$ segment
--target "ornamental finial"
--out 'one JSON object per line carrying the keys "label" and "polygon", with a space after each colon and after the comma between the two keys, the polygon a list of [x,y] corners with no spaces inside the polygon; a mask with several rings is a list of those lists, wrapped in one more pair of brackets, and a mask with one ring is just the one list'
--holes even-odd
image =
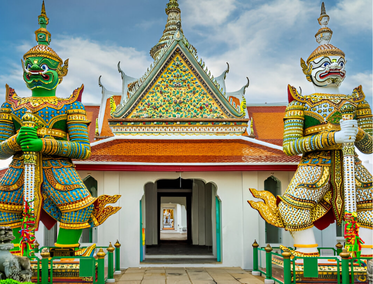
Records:
{"label": "ornamental finial", "polygon": [[169,14],[171,10],[175,10],[178,13],[180,13],[180,10],[179,5],[177,1],[178,0],[169,0],[169,4],[168,2],[165,10],[167,15]]}
{"label": "ornamental finial", "polygon": [[330,41],[333,33],[331,29],[327,27],[330,17],[326,13],[325,5],[323,1],[322,3],[320,17],[319,16],[318,21],[321,26],[321,27],[318,31],[315,36],[318,43],[322,45],[323,44],[329,44]]}
{"label": "ornamental finial", "polygon": [[44,0],[43,1],[42,6],[41,13],[38,17],[38,22],[40,27],[39,29],[35,31],[36,39],[39,45],[49,45],[51,40],[51,35],[47,30],[47,26],[49,23],[49,19],[46,14]]}

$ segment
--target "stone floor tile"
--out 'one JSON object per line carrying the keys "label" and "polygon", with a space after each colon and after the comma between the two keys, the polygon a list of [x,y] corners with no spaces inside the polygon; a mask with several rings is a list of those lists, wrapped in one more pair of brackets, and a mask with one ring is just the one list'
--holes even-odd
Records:
{"label": "stone floor tile", "polygon": [[139,281],[137,280],[142,280],[144,276],[144,273],[128,273],[123,274],[120,278],[120,280],[134,280]]}
{"label": "stone floor tile", "polygon": [[191,284],[190,280],[188,279],[184,280],[176,279],[167,279],[167,284]]}
{"label": "stone floor tile", "polygon": [[187,271],[190,278],[190,279],[194,281],[194,280],[209,281],[214,279],[205,271],[197,272],[191,272]]}
{"label": "stone floor tile", "polygon": [[184,270],[186,269],[180,268],[171,269],[167,268],[166,271],[166,275],[172,275],[176,276],[183,275],[187,275],[186,271]]}
{"label": "stone floor tile", "polygon": [[225,271],[235,277],[234,275],[250,275],[252,274],[248,272],[243,270],[239,271],[235,270],[227,270]]}
{"label": "stone floor tile", "polygon": [[263,284],[264,282],[264,278],[261,279],[263,280],[261,280],[254,278],[244,278],[237,280],[240,282],[238,283],[247,284]]}
{"label": "stone floor tile", "polygon": [[143,284],[166,284],[166,280],[153,279],[145,280],[145,279],[140,283]]}
{"label": "stone floor tile", "polygon": [[176,280],[189,281],[189,279],[188,275],[183,275],[179,276],[167,276],[167,281],[171,281],[172,279],[172,281]]}
{"label": "stone floor tile", "polygon": [[118,281],[114,283],[121,284],[141,284],[141,281],[126,280],[121,281],[121,280]]}
{"label": "stone floor tile", "polygon": [[217,283],[213,280],[192,280],[192,284],[215,284]]}

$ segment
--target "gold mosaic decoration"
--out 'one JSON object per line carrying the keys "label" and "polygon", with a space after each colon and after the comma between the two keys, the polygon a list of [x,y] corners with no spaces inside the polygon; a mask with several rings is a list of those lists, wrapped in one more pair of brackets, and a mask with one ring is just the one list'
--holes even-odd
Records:
{"label": "gold mosaic decoration", "polygon": [[265,221],[270,224],[277,227],[284,228],[284,225],[279,213],[278,209],[276,205],[276,199],[272,193],[268,191],[258,191],[252,188],[249,189],[253,196],[256,198],[262,199],[265,202],[257,202],[249,200],[248,201],[248,202],[252,208],[257,210]]}
{"label": "gold mosaic decoration", "polygon": [[127,118],[219,118],[223,119],[227,117],[217,104],[208,93],[203,85],[197,79],[186,63],[178,53],[170,62],[153,86],[143,98]]}

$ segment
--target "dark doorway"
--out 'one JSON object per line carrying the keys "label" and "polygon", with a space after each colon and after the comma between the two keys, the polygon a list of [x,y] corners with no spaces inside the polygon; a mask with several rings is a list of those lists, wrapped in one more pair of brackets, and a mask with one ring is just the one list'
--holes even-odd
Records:
{"label": "dark doorway", "polygon": [[[151,212],[146,211],[147,221],[146,229],[150,227],[149,221],[156,222],[156,235],[151,244],[146,244],[146,249],[145,261],[148,262],[157,259],[158,256],[176,258],[179,256],[203,257],[214,259],[213,253],[212,236],[212,202],[215,201],[215,194],[212,194],[211,186],[207,189],[202,181],[198,180],[198,186],[196,180],[179,178],[174,180],[159,180],[152,185],[146,186],[149,188],[145,190],[145,202],[154,202],[152,208]],[[175,220],[175,218],[180,218],[180,211],[173,209],[185,205],[186,226],[182,228],[178,225],[179,220]],[[205,231],[199,233],[205,238],[205,234],[209,236],[211,241],[207,242],[197,241],[193,235],[193,228],[196,228],[195,234],[202,230],[196,224],[203,227],[203,230],[208,230],[208,235]],[[170,231],[174,232],[174,234],[181,234],[186,230],[186,238],[182,240],[176,238],[172,239],[163,237]],[[165,200],[169,201],[176,200],[185,200],[180,204],[169,204]],[[154,214],[158,215],[155,221]],[[153,235],[150,231],[146,233]],[[198,197],[202,196],[203,201]],[[193,226],[192,222],[197,222]],[[157,200],[155,205],[155,196]]]}

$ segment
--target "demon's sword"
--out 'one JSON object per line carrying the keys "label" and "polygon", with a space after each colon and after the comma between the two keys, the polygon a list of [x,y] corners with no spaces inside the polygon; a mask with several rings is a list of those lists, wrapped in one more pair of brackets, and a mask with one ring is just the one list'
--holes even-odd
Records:
{"label": "demon's sword", "polygon": [[[357,220],[356,192],[355,177],[355,147],[354,142],[348,142],[342,144],[343,160],[343,172],[345,203],[345,234],[347,252],[348,251],[351,253],[352,257],[360,257],[361,245],[362,241],[359,236],[359,232]],[[342,120],[352,120],[354,117],[356,107],[350,103],[347,103],[341,107]]]}
{"label": "demon's sword", "polygon": [[[21,242],[20,247],[21,251],[21,255],[28,256],[33,248],[32,245],[35,240],[35,188],[36,184],[35,179],[37,170],[36,170],[38,159],[38,154],[35,152],[27,152],[25,151],[23,155],[24,167],[24,189],[23,210],[23,214],[21,232]],[[22,118],[23,122],[23,126],[33,128],[35,127],[35,118],[32,114],[31,111],[27,111],[25,115]]]}

